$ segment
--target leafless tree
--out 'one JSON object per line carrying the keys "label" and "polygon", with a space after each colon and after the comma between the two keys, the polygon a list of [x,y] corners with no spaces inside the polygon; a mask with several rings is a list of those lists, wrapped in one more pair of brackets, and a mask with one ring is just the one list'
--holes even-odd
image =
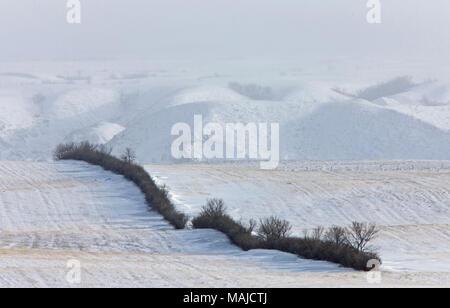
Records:
{"label": "leafless tree", "polygon": [[257,226],[257,221],[253,219],[250,219],[247,225],[247,232],[251,234],[252,233],[253,233]]}
{"label": "leafless tree", "polygon": [[322,226],[320,226],[313,229],[314,230],[309,230],[307,229],[303,230],[303,238],[307,240],[321,240],[323,237],[325,230]]}
{"label": "leafless tree", "polygon": [[332,226],[325,234],[325,240],[326,240],[333,243],[338,246],[345,245],[348,241],[346,228],[337,226]]}
{"label": "leafless tree", "polygon": [[323,236],[325,230],[324,229],[322,226],[320,226],[313,229],[312,234],[312,239],[317,240],[321,240]]}
{"label": "leafless tree", "polygon": [[353,222],[350,228],[349,237],[350,244],[355,248],[361,251],[365,251],[368,243],[374,239],[377,235],[379,231],[374,224],[370,224],[357,222]]}
{"label": "leafless tree", "polygon": [[310,239],[310,233],[308,229],[304,229],[303,232],[303,237],[305,240]]}
{"label": "leafless tree", "polygon": [[288,221],[287,221],[273,216],[260,221],[260,226],[258,230],[258,235],[263,239],[269,241],[274,241],[285,238],[290,234],[292,227]]}
{"label": "leafless tree", "polygon": [[124,153],[121,157],[122,160],[128,163],[134,163],[136,159],[136,156],[134,151],[130,148],[126,148]]}
{"label": "leafless tree", "polygon": [[207,205],[203,206],[201,215],[207,216],[210,217],[220,217],[226,215],[226,207],[223,200],[221,199],[211,199],[207,200]]}

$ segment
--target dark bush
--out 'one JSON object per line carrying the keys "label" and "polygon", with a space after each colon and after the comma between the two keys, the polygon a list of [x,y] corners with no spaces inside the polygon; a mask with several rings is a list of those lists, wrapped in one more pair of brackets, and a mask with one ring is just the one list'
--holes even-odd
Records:
{"label": "dark bush", "polygon": [[292,227],[288,221],[272,216],[272,217],[267,218],[260,221],[260,225],[258,230],[258,234],[260,238],[267,242],[272,242],[280,240],[286,238],[289,234]]}
{"label": "dark bush", "polygon": [[346,228],[338,226],[332,226],[325,234],[325,240],[330,242],[337,246],[341,246],[349,243],[348,238],[348,232]]}
{"label": "dark bush", "polygon": [[358,270],[370,270],[367,266],[369,260],[375,259],[381,261],[379,257],[374,253],[363,251],[353,247],[349,243],[347,239],[347,232],[346,228],[336,227],[331,228],[324,237],[324,227],[319,227],[313,230],[312,237],[306,236],[304,238],[288,237],[291,227],[288,222],[275,217],[272,217],[261,221],[261,225],[258,230],[258,236],[251,234],[256,225],[254,221],[250,222],[249,226],[244,226],[242,223],[234,221],[226,212],[226,208],[222,200],[212,199],[203,208],[199,216],[195,217],[192,222],[194,228],[208,228],[217,230],[227,235],[231,242],[246,251],[252,249],[272,249],[294,254],[304,258],[310,259],[327,261],[335,263]]}
{"label": "dark bush", "polygon": [[206,205],[202,209],[201,216],[216,217],[221,217],[226,215],[226,208],[222,199],[211,199],[209,200],[208,200]]}
{"label": "dark bush", "polygon": [[227,235],[231,242],[246,251],[251,249],[255,249],[261,247],[261,240],[251,234],[254,228],[254,221],[250,221],[249,226],[246,226],[239,222],[234,221],[226,212],[225,206],[222,200],[212,199],[213,200],[208,200],[207,205],[204,206],[200,214],[192,220],[193,227],[199,229],[215,229]]}
{"label": "dark bush", "polygon": [[122,154],[121,159],[122,160],[128,163],[134,163],[136,159],[136,155],[132,149],[130,148],[126,148],[124,154]]}
{"label": "dark bush", "polygon": [[318,226],[320,227],[317,227],[313,230],[312,235],[312,239],[317,240],[321,240],[325,231],[325,230],[322,226]]}
{"label": "dark bush", "polygon": [[163,188],[158,187],[146,171],[141,166],[128,161],[121,160],[111,155],[111,149],[101,146],[94,145],[87,142],[82,142],[78,144],[72,143],[58,145],[54,153],[54,160],[78,160],[87,162],[91,164],[98,165],[107,170],[123,176],[137,185],[144,195],[147,203],[150,207],[159,213],[177,229],[184,229],[188,220],[186,215],[177,211],[168,197],[167,191]]}
{"label": "dark bush", "polygon": [[367,246],[369,242],[373,240],[377,235],[379,231],[374,224],[370,224],[357,222],[353,222],[349,232],[348,231],[348,236],[350,244],[355,248],[361,251],[367,250]]}

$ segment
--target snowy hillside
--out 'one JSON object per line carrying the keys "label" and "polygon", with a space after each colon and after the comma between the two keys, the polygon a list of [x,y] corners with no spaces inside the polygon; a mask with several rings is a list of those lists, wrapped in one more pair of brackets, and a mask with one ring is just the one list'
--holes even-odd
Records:
{"label": "snowy hillside", "polygon": [[[334,225],[347,226],[353,221],[371,222],[377,224],[381,229],[380,235],[374,244],[381,256],[384,270],[415,272],[450,272],[450,185],[450,162],[363,162],[343,163],[343,169],[338,162],[315,162],[316,168],[307,170],[296,170],[296,164],[284,166],[286,170],[280,171],[263,171],[238,165],[220,166],[172,165],[168,166],[156,165],[148,165],[147,170],[162,184],[167,185],[172,197],[179,209],[194,216],[198,214],[208,198],[222,198],[226,203],[230,214],[237,220],[245,220],[263,218],[276,215],[292,222],[294,234],[301,236],[304,230],[310,230],[318,226],[329,227]],[[311,168],[313,164],[305,164]]]}
{"label": "snowy hillside", "polygon": [[[149,210],[138,188],[120,176],[104,171],[100,168],[77,162],[48,163],[0,162],[0,283],[1,287],[179,287],[254,287],[373,286],[367,282],[365,273],[341,268],[331,263],[300,259],[296,256],[275,251],[259,250],[244,252],[230,244],[224,235],[212,230],[174,230],[158,215]],[[444,273],[410,273],[406,276],[400,272],[384,272],[382,286],[433,286],[445,284],[450,277]],[[65,279],[70,270],[67,266],[69,260],[78,260],[81,266],[81,284],[71,284]]]}
{"label": "snowy hillside", "polygon": [[194,114],[201,114],[205,123],[213,121],[220,123],[276,122],[280,124],[280,159],[450,159],[450,84],[445,81],[429,81],[425,78],[409,83],[401,79],[391,79],[402,73],[373,71],[368,70],[365,79],[355,78],[361,71],[348,72],[324,71],[319,67],[314,69],[288,70],[282,67],[250,74],[237,70],[224,68],[222,74],[200,69],[193,70],[179,68],[166,70],[151,65],[135,68],[131,65],[109,65],[94,62],[74,64],[10,64],[0,67],[0,158],[11,160],[50,160],[52,150],[59,142],[87,140],[112,146],[116,155],[128,147],[134,148],[141,163],[174,162],[169,148],[175,137],[170,135],[171,127],[178,122],[193,124]]}
{"label": "snowy hillside", "polygon": [[[141,164],[150,163],[148,171],[169,188],[172,197],[182,211],[192,215],[197,213],[208,197],[224,198],[233,217],[246,219],[278,215],[291,221],[296,235],[316,226],[347,225],[353,220],[372,221],[381,226],[382,232],[376,244],[383,260],[383,286],[424,285],[449,285],[449,218],[448,161],[416,161],[416,159],[450,160],[450,84],[444,80],[430,81],[424,77],[419,80],[393,79],[399,72],[365,74],[366,78],[355,78],[359,72],[331,73],[325,69],[299,70],[278,68],[250,74],[225,68],[221,73],[198,69],[149,67],[99,63],[57,64],[10,64],[0,67],[0,159],[14,161],[0,163],[0,255],[0,286],[65,286],[66,262],[71,259],[81,260],[84,270],[83,286],[319,286],[325,281],[328,286],[368,286],[365,274],[346,271],[333,264],[305,260],[278,252],[256,251],[245,253],[230,245],[224,236],[211,230],[174,231],[157,215],[148,210],[136,186],[99,169],[78,163],[52,163],[52,151],[58,143],[86,141],[111,146],[115,155],[121,154],[126,147],[134,149]],[[253,167],[252,163],[226,162],[223,166],[175,165],[170,150],[172,141],[171,128],[177,122],[193,123],[194,115],[203,115],[203,121],[221,123],[276,122],[280,124],[280,155],[283,160],[276,171],[264,172]],[[361,159],[365,161],[318,161],[324,159]]]}
{"label": "snowy hillside", "polygon": [[44,163],[0,162],[0,256],[0,287],[18,286],[25,287],[74,287],[65,279],[68,272],[67,263],[70,259],[81,261],[83,287],[107,286],[112,287],[161,287],[165,286],[176,287],[279,286],[302,285],[317,274],[335,272],[337,277],[353,271],[344,270],[333,264],[300,259],[293,255],[271,251],[256,251],[245,253],[230,244],[222,234],[209,230],[175,231],[157,214],[149,210],[142,195],[134,185],[121,177],[86,164],[73,162],[48,164]]}
{"label": "snowy hillside", "polygon": [[[259,0],[233,1],[221,0],[75,1],[0,0],[0,287],[182,287],[186,288],[365,287],[450,287],[450,0],[375,1]],[[78,262],[80,266],[81,283],[69,282]],[[223,215],[221,198],[226,205],[228,216]],[[306,236],[316,229],[315,238]],[[244,251],[250,247],[265,248]]]}

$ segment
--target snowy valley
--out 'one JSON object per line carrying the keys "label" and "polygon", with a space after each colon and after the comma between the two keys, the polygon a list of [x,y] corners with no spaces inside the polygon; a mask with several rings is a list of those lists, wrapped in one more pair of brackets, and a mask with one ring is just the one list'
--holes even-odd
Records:
{"label": "snowy valley", "polygon": [[[87,141],[108,146],[117,157],[128,147],[136,152],[137,160],[159,184],[166,185],[178,209],[192,216],[197,214],[208,198],[223,198],[233,218],[246,220],[276,215],[291,222],[295,236],[317,226],[347,225],[355,220],[376,223],[381,231],[375,245],[383,260],[381,286],[450,286],[450,83],[445,74],[432,79],[410,70],[393,66],[386,70],[346,65],[343,71],[331,69],[329,64],[292,70],[293,64],[264,68],[260,72],[238,66],[211,71],[177,64],[86,62],[75,63],[11,62],[0,65],[0,186],[0,286],[66,286],[67,260],[80,259],[83,270],[82,286],[235,287],[370,286],[364,273],[343,268],[331,263],[303,259],[281,252],[260,250],[245,252],[231,245],[224,235],[212,230],[174,230],[158,215],[148,209],[138,189],[121,177],[84,163],[72,162],[53,162],[52,152],[59,143]],[[198,113],[207,121],[222,123],[277,122],[280,126],[280,164],[276,170],[261,170],[255,161],[177,160],[171,155],[171,126],[180,122],[191,124]],[[405,71],[413,77],[401,77]]]}

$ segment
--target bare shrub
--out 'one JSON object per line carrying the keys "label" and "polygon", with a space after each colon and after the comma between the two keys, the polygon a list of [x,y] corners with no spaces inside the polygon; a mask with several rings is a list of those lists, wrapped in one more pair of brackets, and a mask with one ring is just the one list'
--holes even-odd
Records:
{"label": "bare shrub", "polygon": [[66,153],[72,152],[74,150],[75,146],[75,144],[73,143],[69,143],[65,144],[61,144],[57,146],[53,154],[54,161],[55,160],[60,160],[65,158]]}
{"label": "bare shrub", "polygon": [[255,230],[257,226],[257,221],[253,219],[250,219],[248,224],[246,228],[249,233],[253,233]]}
{"label": "bare shrub", "polygon": [[258,231],[259,237],[269,242],[277,241],[284,238],[288,236],[292,228],[292,227],[288,221],[280,219],[280,218],[272,216],[272,217],[267,218],[260,221],[260,225]]}
{"label": "bare shrub", "polygon": [[308,240],[306,239],[310,239],[310,233],[308,229],[304,229],[303,232],[303,239]]}
{"label": "bare shrub", "polygon": [[346,228],[338,226],[332,226],[325,234],[325,240],[332,243],[337,246],[341,246],[348,243],[348,232]]}
{"label": "bare shrub", "polygon": [[199,215],[192,220],[193,227],[197,229],[203,229],[208,228],[217,230],[227,235],[231,242],[244,250],[256,249],[262,247],[260,240],[256,237],[252,235],[252,232],[255,227],[255,223],[252,219],[247,226],[234,220],[226,213],[226,207],[222,199],[209,199]]}
{"label": "bare shrub", "polygon": [[317,227],[312,230],[308,230],[308,229],[303,230],[303,238],[306,240],[321,240],[323,237],[325,229],[321,226]]}
{"label": "bare shrub", "polygon": [[231,242],[244,250],[257,249],[274,249],[285,252],[295,254],[301,257],[310,259],[327,261],[336,263],[346,267],[350,267],[357,270],[370,270],[367,266],[369,260],[375,259],[381,261],[379,257],[376,253],[359,250],[348,244],[347,235],[347,229],[339,227],[334,227],[325,233],[324,227],[317,227],[310,233],[306,231],[303,238],[288,237],[291,227],[288,222],[275,217],[271,217],[261,221],[257,236],[252,235],[252,231],[256,228],[256,222],[252,219],[247,226],[240,222],[236,222],[226,213],[226,209],[222,200],[212,199],[213,201],[209,200],[207,204],[203,209],[199,216],[195,217],[192,222],[193,228],[211,228],[220,231],[227,235]]}
{"label": "bare shrub", "polygon": [[130,148],[127,147],[125,150],[124,154],[122,154],[121,159],[122,160],[127,163],[134,163],[136,159],[136,155],[134,151]]}
{"label": "bare shrub", "polygon": [[105,145],[101,144],[103,145],[98,146],[98,151],[102,153],[107,155],[111,155],[113,148],[109,146]]}
{"label": "bare shrub", "polygon": [[367,249],[367,245],[377,236],[378,232],[376,225],[358,222],[353,222],[350,228],[350,232],[348,232],[348,236],[350,244],[355,248],[360,251],[364,251]]}
{"label": "bare shrub", "polygon": [[218,217],[225,216],[226,214],[226,207],[222,199],[210,199],[206,201],[208,202],[205,206],[204,205],[200,214],[202,216],[214,217]]}
{"label": "bare shrub", "polygon": [[325,230],[322,226],[320,226],[313,229],[311,237],[314,240],[321,240],[324,234]]}

